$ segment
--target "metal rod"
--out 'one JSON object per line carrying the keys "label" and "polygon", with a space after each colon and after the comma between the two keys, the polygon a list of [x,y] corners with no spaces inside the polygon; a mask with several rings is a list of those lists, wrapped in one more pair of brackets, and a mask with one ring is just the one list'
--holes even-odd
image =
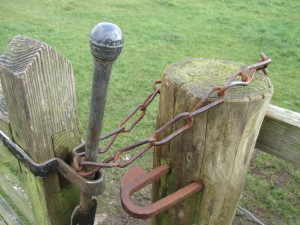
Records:
{"label": "metal rod", "polygon": [[[113,24],[105,22],[96,25],[93,29],[90,36],[90,46],[94,61],[93,77],[92,90],[87,136],[85,147],[85,160],[88,161],[97,162],[97,158],[100,141],[100,138],[105,108],[106,99],[109,82],[113,63],[117,58],[121,52],[124,41],[120,28]],[[97,206],[97,201],[85,193],[81,192],[80,201],[80,205],[76,207],[72,214],[71,223],[73,225],[93,225]],[[88,171],[93,170],[93,166],[85,166],[83,170]],[[92,180],[94,179],[94,175],[87,177],[87,178]]]}
{"label": "metal rod", "polygon": [[94,69],[93,76],[92,93],[90,107],[89,120],[86,143],[85,152],[85,160],[90,161],[97,161],[98,150],[99,148],[101,131],[102,127],[102,123],[104,115],[107,92],[112,68],[112,65],[119,55],[122,49],[124,40],[121,31],[119,27],[113,24],[109,23],[98,23],[93,29],[90,36],[90,42],[91,52],[94,58]]}
{"label": "metal rod", "polygon": [[[124,41],[120,28],[113,24],[105,22],[96,25],[93,29],[90,35],[90,47],[94,60],[92,91],[88,126],[86,143],[85,148],[85,160],[95,162],[97,161],[98,152],[100,141],[100,137],[101,133],[106,101],[107,92],[112,68],[112,65],[121,52]],[[82,193],[80,204],[82,208],[87,208],[92,197]],[[91,170],[94,168],[88,165],[85,170]],[[92,180],[94,177],[90,177]]]}

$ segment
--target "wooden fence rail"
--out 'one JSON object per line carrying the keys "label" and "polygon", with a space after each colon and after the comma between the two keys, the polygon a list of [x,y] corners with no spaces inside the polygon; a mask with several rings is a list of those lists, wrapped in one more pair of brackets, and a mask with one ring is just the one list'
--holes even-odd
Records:
{"label": "wooden fence rail", "polygon": [[270,105],[265,116],[255,147],[265,152],[287,161],[292,162],[295,166],[300,167],[300,113],[295,112],[282,108],[272,105]]}
{"label": "wooden fence rail", "polygon": [[[0,74],[1,78],[0,93],[0,130],[3,132],[22,148],[37,162],[42,162],[53,157],[59,157],[69,162],[69,152],[81,142],[78,127],[77,106],[72,68],[71,63],[53,49],[46,44],[23,36],[17,35],[0,58]],[[74,188],[60,176],[56,174],[47,178],[36,178],[11,155],[4,147],[0,144],[0,193],[5,199],[0,196],[0,224],[27,224],[60,225],[69,224],[71,212],[78,203],[78,190]],[[265,116],[256,144],[256,148],[271,154],[300,166],[300,114],[274,106],[270,105]]]}

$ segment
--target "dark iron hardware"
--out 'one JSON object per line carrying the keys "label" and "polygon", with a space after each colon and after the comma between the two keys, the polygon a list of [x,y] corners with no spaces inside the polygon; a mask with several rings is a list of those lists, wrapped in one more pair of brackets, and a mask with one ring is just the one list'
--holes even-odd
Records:
{"label": "dark iron hardware", "polygon": [[41,178],[46,177],[54,173],[58,173],[60,174],[83,192],[89,195],[96,196],[102,194],[104,190],[104,176],[102,173],[98,173],[95,180],[88,180],[81,176],[77,174],[77,172],[60,158],[54,158],[46,161],[42,163],[38,163],[33,160],[25,151],[12,141],[0,130],[0,140],[7,150],[34,175]]}
{"label": "dark iron hardware", "polygon": [[[267,67],[271,60],[263,53],[260,55],[262,59],[255,64],[245,67],[244,69],[233,74],[223,86],[212,87],[200,101],[195,106],[191,112],[183,112],[173,118],[173,119],[157,130],[149,137],[118,150],[110,157],[101,162],[92,162],[85,159],[85,152],[83,146],[78,146],[73,152],[74,156],[73,160],[75,168],[81,176],[89,176],[102,168],[125,167],[132,163],[133,161],[154,146],[159,146],[164,144],[193,126],[193,121],[197,115],[221,103],[225,100],[227,90],[232,87],[237,86],[248,86],[254,78],[257,70],[263,70],[264,74],[267,75]],[[154,169],[148,173],[144,172],[140,167],[132,167],[125,176],[121,186],[121,197],[122,205],[125,211],[132,216],[138,218],[148,218],[162,212],[189,196],[201,190],[202,184],[194,182],[161,200],[146,207],[141,207],[136,205],[131,201],[130,196],[135,192],[147,185],[158,179],[169,172],[169,165],[164,165]],[[119,134],[130,131],[144,116],[147,107],[161,91],[155,86],[161,82],[157,81],[153,83],[153,91],[146,99],[143,104],[136,107],[119,125],[117,129],[101,137],[100,140],[112,137],[106,147],[98,152],[101,153],[106,152],[116,139]],[[161,140],[157,139],[159,134],[169,127],[178,122],[180,120],[185,120],[186,124],[168,136]],[[144,145],[139,151],[127,161],[122,161],[121,154]],[[125,128],[125,123],[139,110],[143,113],[132,123],[128,129]],[[82,171],[83,166],[93,166],[96,167],[89,171]],[[217,94],[217,98],[210,102],[208,102],[211,95]]]}
{"label": "dark iron hardware", "polygon": [[[158,146],[166,144],[178,135],[189,129],[193,125],[193,121],[197,115],[209,109],[210,108],[222,103],[225,99],[227,90],[235,86],[248,86],[254,78],[257,71],[262,70],[267,77],[267,67],[272,60],[262,53],[261,54],[261,60],[254,64],[246,67],[240,71],[233,74],[223,86],[216,86],[211,88],[206,94],[195,106],[190,112],[183,112],[174,117],[174,118],[158,129],[149,137],[115,151],[113,155],[100,162],[93,162],[83,159],[85,153],[75,154],[73,160],[75,168],[82,176],[88,176],[103,168],[121,167],[120,168],[126,167],[143,154],[154,146]],[[101,140],[111,137],[110,141],[104,149],[100,149],[98,153],[105,153],[114,142],[119,134],[130,131],[141,119],[144,115],[146,109],[160,91],[156,86],[161,81],[155,81],[153,84],[153,91],[146,99],[143,104],[139,105],[120,123],[116,129],[100,137]],[[169,127],[181,120],[185,120],[186,124],[168,136],[161,140],[157,139],[160,133],[164,132]],[[145,145],[141,150],[129,159],[125,161],[122,161],[121,155],[126,152],[137,148],[144,145]],[[142,111],[141,116],[135,121],[131,125],[128,129],[125,128],[125,124],[138,110]],[[88,172],[81,172],[83,166],[94,166],[95,168]],[[209,98],[215,93],[219,96],[213,101],[209,103]]]}
{"label": "dark iron hardware", "polygon": [[[37,177],[47,177],[55,172],[60,174],[81,190],[81,202],[73,211],[71,224],[77,225],[86,224],[93,224],[97,203],[92,197],[103,193],[104,189],[104,175],[101,169],[106,168],[121,167],[126,167],[143,154],[154,146],[160,146],[165,144],[177,136],[192,127],[197,115],[223,102],[227,95],[226,91],[230,88],[236,86],[247,86],[255,77],[256,70],[262,70],[267,75],[267,67],[271,60],[263,54],[260,55],[262,59],[255,64],[245,67],[244,69],[233,74],[223,86],[216,86],[211,88],[206,94],[194,107],[190,112],[183,112],[179,114],[160,128],[153,132],[151,136],[118,150],[108,158],[101,162],[97,162],[97,157],[98,153],[105,153],[110,147],[121,133],[130,132],[146,113],[146,109],[161,91],[156,86],[160,81],[153,82],[153,92],[123,120],[114,131],[100,137],[103,117],[108,86],[113,63],[119,55],[123,46],[123,37],[121,31],[116,25],[108,23],[100,23],[93,30],[91,34],[90,44],[92,53],[94,58],[94,75],[89,123],[89,127],[87,135],[87,142],[76,147],[73,151],[73,160],[75,170],[59,158],[53,158],[42,163],[37,163],[24,151],[7,137],[4,133],[0,131],[0,141],[10,152],[17,159]],[[160,178],[168,173],[170,169],[169,165],[162,165],[149,172],[145,172],[140,168],[136,166],[130,169],[125,175],[121,185],[121,198],[123,207],[127,213],[134,217],[141,218],[148,218],[160,213],[202,189],[202,184],[197,182],[191,183],[172,194],[146,207],[141,207],[134,204],[130,198],[134,193],[149,184]],[[168,136],[159,140],[159,135],[179,121],[185,121],[185,124]],[[122,161],[122,153],[141,147],[140,151],[127,160]],[[140,115],[126,129],[125,124],[140,110]],[[104,148],[99,150],[99,142],[107,138],[111,139]],[[209,99],[213,94],[216,98],[213,100]]]}
{"label": "dark iron hardware", "polygon": [[[99,146],[106,101],[107,92],[113,64],[118,57],[122,50],[124,41],[122,33],[119,27],[114,24],[104,22],[96,25],[93,29],[90,36],[90,47],[94,60],[92,91],[90,106],[89,118],[86,143],[85,144],[85,157],[88,161],[97,162],[98,150]],[[71,221],[71,225],[90,225],[94,224],[94,219],[97,205],[97,201],[90,196],[83,193],[81,193],[80,200],[80,204],[74,210],[72,214]],[[85,171],[89,171],[95,168],[91,165],[87,165],[82,169]],[[96,173],[92,173],[86,178],[93,180]]]}

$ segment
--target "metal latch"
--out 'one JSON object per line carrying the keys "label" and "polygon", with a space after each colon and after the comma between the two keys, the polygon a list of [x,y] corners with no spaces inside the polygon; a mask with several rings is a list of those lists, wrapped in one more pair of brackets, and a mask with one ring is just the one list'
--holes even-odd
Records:
{"label": "metal latch", "polygon": [[41,178],[46,177],[54,173],[58,173],[61,175],[82,191],[88,195],[95,196],[102,194],[104,191],[104,176],[103,172],[98,172],[96,175],[95,180],[88,180],[81,176],[77,174],[77,172],[60,158],[53,158],[42,163],[38,163],[33,160],[25,151],[12,141],[0,130],[0,141],[13,156],[27,168],[28,168],[31,173],[36,176]]}

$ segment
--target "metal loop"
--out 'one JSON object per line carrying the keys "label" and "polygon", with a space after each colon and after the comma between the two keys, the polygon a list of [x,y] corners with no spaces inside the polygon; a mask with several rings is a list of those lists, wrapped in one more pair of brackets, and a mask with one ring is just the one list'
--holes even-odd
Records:
{"label": "metal loop", "polygon": [[[193,122],[193,119],[189,117],[184,118],[187,119],[188,121],[188,123],[183,126],[182,127],[178,129],[174,132],[166,137],[160,141],[157,141],[152,144],[155,146],[159,146],[165,144],[171,140],[191,127]],[[183,118],[185,117],[181,117]]]}
{"label": "metal loop", "polygon": [[221,86],[217,86],[212,88],[206,93],[206,94],[198,103],[193,109],[192,108],[191,114],[196,111],[200,108],[204,106],[204,105],[208,100],[211,95],[216,91],[221,90],[222,88]]}
{"label": "metal loop", "polygon": [[197,182],[193,182],[184,187],[177,191],[158,201],[147,206],[142,207],[134,204],[131,199],[132,195],[144,187],[152,183],[168,173],[170,169],[169,165],[163,165],[156,168],[149,172],[144,172],[141,168],[136,166],[129,169],[129,170],[125,175],[122,181],[121,188],[120,187],[122,205],[125,211],[130,215],[134,217],[142,219],[146,219],[156,215],[166,210],[171,207],[177,203],[198,192],[202,189],[202,184]]}
{"label": "metal loop", "polygon": [[[160,92],[161,91],[154,86],[162,81],[157,81],[153,83],[153,86],[155,90],[145,99],[144,103],[137,106],[118,126],[118,129],[115,130],[105,135],[100,137],[100,140],[103,140],[111,136],[113,136],[109,142],[108,142],[104,148],[99,150],[99,153],[105,153],[112,145],[116,139],[119,134],[129,132],[142,120],[146,113],[146,109],[149,105]],[[143,112],[138,116],[138,118],[137,119],[133,121],[131,125],[127,129],[123,127],[136,113],[139,110]]]}
{"label": "metal loop", "polygon": [[189,115],[189,118],[192,118],[205,111],[216,105],[217,105],[223,102],[225,98],[226,94],[225,92],[222,96],[213,102],[193,112]]}
{"label": "metal loop", "polygon": [[146,99],[143,104],[143,107],[140,109],[143,111],[147,108],[149,104],[153,101],[156,96],[160,91],[161,90],[157,89],[153,91]]}
{"label": "metal loop", "polygon": [[136,154],[128,160],[125,162],[124,163],[120,162],[118,165],[118,167],[122,168],[126,167],[134,161],[143,154],[154,146],[153,145],[152,143],[150,144],[149,144],[143,148]]}
{"label": "metal loop", "polygon": [[159,81],[156,81],[152,83],[152,87],[154,91],[158,89],[156,86],[157,84],[161,84],[161,80],[157,80]]}
{"label": "metal loop", "polygon": [[[188,129],[192,126],[195,116],[221,103],[225,100],[227,90],[232,87],[237,86],[246,86],[253,80],[257,70],[263,70],[266,75],[267,73],[266,69],[271,60],[263,53],[260,55],[262,59],[255,64],[246,67],[242,70],[235,73],[230,77],[224,86],[218,86],[212,87],[200,101],[196,105],[191,112],[183,112],[178,115],[158,129],[148,138],[139,141],[116,151],[113,156],[106,159],[101,163],[89,162],[84,161],[84,153],[79,153],[75,152],[73,160],[75,169],[78,171],[82,170],[82,165],[88,165],[97,167],[92,171],[84,172],[78,172],[84,176],[89,173],[91,173],[95,170],[102,168],[123,167],[127,166],[148,150],[155,146],[163,145]],[[100,150],[100,154],[106,152],[114,142],[119,134],[131,131],[135,126],[144,116],[146,112],[146,109],[154,99],[161,91],[155,86],[161,83],[161,81],[155,81],[152,85],[153,89],[152,93],[146,97],[143,103],[139,105],[118,125],[117,129],[101,137],[100,140],[103,140],[109,137],[113,137],[111,139],[104,149]],[[186,124],[181,127],[161,140],[157,140],[158,136],[182,119],[186,119]],[[148,144],[139,150],[135,155],[125,162],[121,162],[121,154],[145,144]],[[139,110],[142,112],[138,118],[126,129],[124,126]],[[216,91],[219,97],[208,104],[209,99]],[[235,80],[240,76],[242,80]]]}

